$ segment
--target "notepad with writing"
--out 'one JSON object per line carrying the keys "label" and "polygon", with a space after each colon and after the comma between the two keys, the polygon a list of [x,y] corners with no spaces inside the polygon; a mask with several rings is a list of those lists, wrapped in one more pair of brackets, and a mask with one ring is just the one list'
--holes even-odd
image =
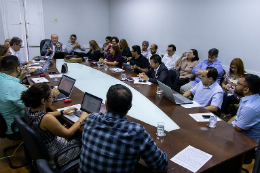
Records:
{"label": "notepad with writing", "polygon": [[39,78],[31,78],[31,80],[35,83],[45,83],[50,81],[45,78],[46,77],[41,77]]}

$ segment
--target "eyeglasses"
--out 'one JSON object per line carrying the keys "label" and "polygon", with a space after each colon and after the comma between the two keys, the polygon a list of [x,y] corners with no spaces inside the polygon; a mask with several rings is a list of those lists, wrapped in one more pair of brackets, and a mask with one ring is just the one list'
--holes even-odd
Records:
{"label": "eyeglasses", "polygon": [[245,87],[249,87],[245,85],[244,85],[239,82],[237,82],[237,85],[241,85]]}

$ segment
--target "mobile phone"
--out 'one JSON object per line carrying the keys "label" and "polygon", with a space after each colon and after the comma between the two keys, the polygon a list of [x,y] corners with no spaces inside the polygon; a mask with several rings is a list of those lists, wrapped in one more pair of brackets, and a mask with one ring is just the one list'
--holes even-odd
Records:
{"label": "mobile phone", "polygon": [[209,119],[210,117],[210,115],[203,115],[201,116],[205,119]]}

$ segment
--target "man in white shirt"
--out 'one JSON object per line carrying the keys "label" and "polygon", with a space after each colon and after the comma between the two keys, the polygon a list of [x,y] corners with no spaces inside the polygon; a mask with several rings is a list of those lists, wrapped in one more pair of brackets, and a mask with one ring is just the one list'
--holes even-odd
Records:
{"label": "man in white shirt", "polygon": [[160,56],[162,58],[160,54],[157,52],[158,46],[156,44],[152,44],[150,48],[150,52],[147,57],[147,58],[150,63],[150,60],[151,56],[156,55],[156,54]]}
{"label": "man in white shirt", "polygon": [[29,63],[32,63],[29,61],[25,61],[21,56],[20,52],[19,52],[21,48],[22,44],[22,40],[21,39],[17,37],[13,37],[10,42],[10,50],[12,54],[13,55],[17,57],[20,63],[23,66]]}
{"label": "man in white shirt", "polygon": [[176,54],[175,56],[176,49],[175,45],[171,44],[172,45],[169,45],[166,51],[167,51],[167,54],[165,54],[162,60],[162,61],[168,69],[168,70],[176,68],[175,67],[175,63],[178,59],[179,58]]}

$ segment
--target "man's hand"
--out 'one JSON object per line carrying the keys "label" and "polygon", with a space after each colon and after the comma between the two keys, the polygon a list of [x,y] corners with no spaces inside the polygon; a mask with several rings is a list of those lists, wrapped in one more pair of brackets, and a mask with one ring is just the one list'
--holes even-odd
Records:
{"label": "man's hand", "polygon": [[52,91],[53,96],[56,98],[59,94],[60,93],[58,89],[57,88],[53,88]]}
{"label": "man's hand", "polygon": [[197,76],[202,75],[203,70],[202,72],[202,70],[199,70],[195,73]]}
{"label": "man's hand", "polygon": [[135,64],[131,67],[133,70],[138,69],[140,68]]}
{"label": "man's hand", "polygon": [[60,43],[57,43],[57,48],[60,49]]}
{"label": "man's hand", "polygon": [[33,73],[38,70],[35,68],[30,68],[30,73]]}
{"label": "man's hand", "polygon": [[144,73],[138,73],[140,74],[136,76],[138,76],[145,80],[148,80],[150,78]]}
{"label": "man's hand", "polygon": [[130,61],[132,58],[133,57],[127,57],[127,61]]}
{"label": "man's hand", "polygon": [[53,52],[52,48],[50,46],[48,50],[50,51],[48,52]]}

